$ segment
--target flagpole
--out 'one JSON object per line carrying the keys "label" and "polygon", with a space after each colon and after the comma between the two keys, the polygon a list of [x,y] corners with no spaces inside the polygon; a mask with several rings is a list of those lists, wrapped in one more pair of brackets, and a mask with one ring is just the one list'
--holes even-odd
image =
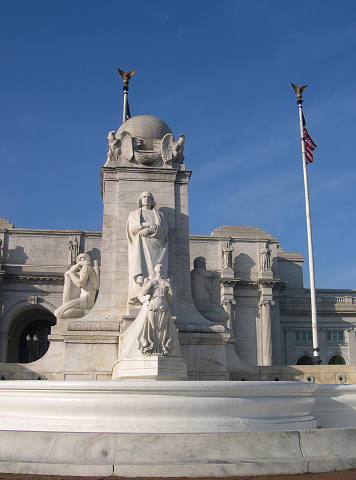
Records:
{"label": "flagpole", "polygon": [[128,97],[129,83],[130,79],[133,75],[135,73],[136,69],[133,70],[129,72],[126,72],[118,68],[118,71],[121,76],[123,80],[123,124],[128,118]]}
{"label": "flagpole", "polygon": [[296,92],[298,100],[297,102],[299,111],[299,113],[302,154],[303,172],[304,181],[305,199],[306,213],[307,229],[308,245],[309,267],[311,302],[312,326],[313,352],[313,364],[320,364],[321,360],[319,356],[318,331],[317,324],[317,317],[316,296],[315,281],[314,262],[312,238],[311,216],[310,207],[308,182],[307,167],[305,145],[305,140],[303,128],[302,94],[306,86],[297,88],[292,84],[293,87]]}
{"label": "flagpole", "polygon": [[127,115],[128,93],[129,86],[127,85],[123,85],[123,120],[121,121],[125,122],[127,118]]}

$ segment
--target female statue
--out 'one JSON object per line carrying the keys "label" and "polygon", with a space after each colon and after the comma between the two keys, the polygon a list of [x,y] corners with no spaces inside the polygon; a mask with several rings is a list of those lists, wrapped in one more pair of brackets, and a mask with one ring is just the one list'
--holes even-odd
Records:
{"label": "female statue", "polygon": [[125,342],[120,341],[121,345],[122,356],[133,355],[135,351],[145,355],[153,355],[162,356],[167,355],[180,356],[180,350],[177,329],[171,316],[169,308],[169,303],[172,297],[172,291],[170,281],[162,277],[162,272],[163,268],[161,264],[157,264],[154,269],[154,278],[151,277],[145,281],[140,298],[142,305],[141,309],[137,317],[133,323],[120,337],[125,337]]}
{"label": "female statue", "polygon": [[148,296],[148,301],[147,310],[141,331],[138,335],[137,341],[139,350],[144,354],[155,355],[165,355],[171,351],[173,342],[178,339],[177,331],[171,316],[169,308],[169,303],[172,297],[172,291],[169,279],[162,278],[162,264],[157,264],[154,269],[155,275],[154,279],[148,279],[143,288],[142,292],[143,296]]}

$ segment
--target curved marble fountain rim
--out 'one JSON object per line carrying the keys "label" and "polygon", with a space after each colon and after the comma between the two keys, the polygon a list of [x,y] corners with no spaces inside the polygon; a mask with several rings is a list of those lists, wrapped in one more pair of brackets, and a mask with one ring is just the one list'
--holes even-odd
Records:
{"label": "curved marble fountain rim", "polygon": [[[119,381],[105,380],[80,380],[76,381],[70,380],[6,380],[0,383],[0,390],[58,390],[99,391],[126,392],[141,391],[154,393],[158,391],[166,391],[172,393],[180,394],[182,390],[193,393],[198,392],[202,393],[207,392],[224,392],[234,394],[237,392],[260,392],[261,388],[272,387],[272,388],[278,387],[279,392],[286,393],[302,392],[305,394],[313,393],[317,388],[316,383],[306,382],[284,381],[165,381],[143,380],[123,380]],[[273,395],[272,390],[268,391],[265,393]]]}
{"label": "curved marble fountain rim", "polygon": [[296,430],[316,428],[316,421],[311,412],[315,402],[314,395],[317,386],[311,383],[291,382],[236,382],[214,381],[34,381],[5,381],[0,384],[0,422],[3,430],[22,430],[40,431],[130,433],[204,433]]}

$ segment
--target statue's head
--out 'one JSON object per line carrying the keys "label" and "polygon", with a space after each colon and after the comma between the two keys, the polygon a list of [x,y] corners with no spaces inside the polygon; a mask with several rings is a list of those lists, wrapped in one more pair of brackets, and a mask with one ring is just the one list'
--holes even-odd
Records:
{"label": "statue's head", "polygon": [[194,268],[201,268],[206,269],[206,261],[204,257],[196,257],[194,260]]}
{"label": "statue's head", "polygon": [[138,207],[141,208],[146,205],[148,209],[152,209],[156,206],[156,202],[151,192],[145,191],[146,192],[142,192],[137,202]]}
{"label": "statue's head", "polygon": [[163,265],[162,264],[158,264],[154,267],[154,271],[155,273],[162,272],[163,268]]}
{"label": "statue's head", "polygon": [[85,253],[82,253],[77,256],[77,263],[84,265],[85,264],[90,265],[91,263],[89,255]]}

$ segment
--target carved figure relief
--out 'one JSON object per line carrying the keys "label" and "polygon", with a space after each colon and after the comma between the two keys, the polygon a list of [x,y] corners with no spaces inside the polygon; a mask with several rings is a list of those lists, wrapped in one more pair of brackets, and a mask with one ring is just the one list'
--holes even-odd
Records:
{"label": "carved figure relief", "polygon": [[76,260],[80,252],[80,245],[78,241],[77,237],[74,237],[73,244],[73,249],[75,258]]}
{"label": "carved figure relief", "polygon": [[260,270],[263,271],[267,271],[271,270],[271,252],[269,248],[269,242],[267,241],[265,245],[260,251]]}
{"label": "carved figure relief", "polygon": [[167,277],[168,269],[168,225],[166,220],[162,213],[154,209],[156,203],[153,196],[150,192],[142,192],[137,202],[138,209],[130,213],[127,222],[128,256],[129,264],[129,302],[133,304],[140,303],[137,297],[143,284],[145,279],[154,277],[154,267],[158,264],[162,264],[162,274],[164,278]]}
{"label": "carved figure relief", "polygon": [[69,251],[68,258],[68,264],[70,265],[74,265],[80,252],[80,245],[77,238],[75,236],[73,241],[71,237],[69,241],[68,242],[68,247]]}
{"label": "carved figure relief", "polygon": [[68,264],[71,265],[75,263],[75,259],[73,251],[73,243],[71,239],[68,242],[68,247],[69,251],[68,256]]}
{"label": "carved figure relief", "polygon": [[204,257],[197,257],[194,261],[194,268],[191,272],[191,278],[192,294],[195,305],[198,311],[207,319],[216,322],[228,322],[229,316],[222,306],[217,303],[217,298],[219,298],[220,286],[220,274],[215,271],[208,271],[206,268],[206,262]]}
{"label": "carved figure relief", "polygon": [[181,133],[177,142],[175,142],[173,134],[171,133],[165,135],[162,140],[158,139],[144,139],[137,137],[133,138],[129,132],[125,131],[121,132],[117,138],[114,131],[110,131],[108,135],[108,149],[106,167],[113,161],[119,161],[120,165],[125,166],[131,165],[156,166],[167,165],[165,166],[176,167],[184,162],[184,146],[185,138]]}
{"label": "carved figure relief", "polygon": [[83,253],[78,255],[76,264],[71,267],[65,274],[63,297],[63,304],[55,312],[55,316],[62,319],[69,318],[79,318],[85,315],[85,311],[91,309],[94,305],[96,298],[96,294],[99,288],[99,271],[98,262],[94,260],[94,266],[91,265],[89,255]]}
{"label": "carved figure relief", "polygon": [[116,161],[119,159],[120,149],[120,142],[115,137],[115,131],[110,131],[107,138],[109,143],[109,149],[107,155],[107,161]]}
{"label": "carved figure relief", "polygon": [[162,140],[161,151],[163,161],[165,165],[182,164],[185,158],[183,154],[184,148],[185,136],[179,133],[179,141],[175,142],[173,134],[169,133],[164,136]]}
{"label": "carved figure relief", "polygon": [[232,253],[234,250],[233,246],[229,244],[231,243],[228,240],[224,246],[222,250],[222,263],[223,269],[232,269]]}

